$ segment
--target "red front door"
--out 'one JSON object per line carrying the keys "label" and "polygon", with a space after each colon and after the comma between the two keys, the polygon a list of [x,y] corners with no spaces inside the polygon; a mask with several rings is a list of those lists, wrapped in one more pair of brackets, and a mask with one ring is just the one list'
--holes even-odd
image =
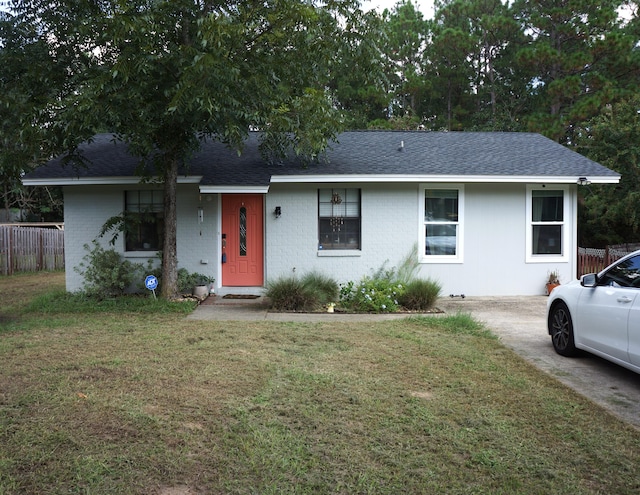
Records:
{"label": "red front door", "polygon": [[227,194],[222,196],[222,286],[263,286],[264,261],[263,248],[263,196],[259,194]]}

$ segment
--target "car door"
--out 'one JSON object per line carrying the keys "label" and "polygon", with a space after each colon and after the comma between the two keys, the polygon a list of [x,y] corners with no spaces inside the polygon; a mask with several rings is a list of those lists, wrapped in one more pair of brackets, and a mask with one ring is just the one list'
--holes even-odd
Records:
{"label": "car door", "polygon": [[631,308],[629,317],[628,328],[628,333],[629,345],[628,349],[629,359],[631,363],[637,366],[640,366],[640,294],[635,300]]}
{"label": "car door", "polygon": [[589,349],[630,363],[629,350],[629,326],[631,311],[637,303],[640,284],[640,255],[625,259],[614,265],[599,277],[598,284],[594,289],[584,290],[580,299],[576,329],[576,343]]}

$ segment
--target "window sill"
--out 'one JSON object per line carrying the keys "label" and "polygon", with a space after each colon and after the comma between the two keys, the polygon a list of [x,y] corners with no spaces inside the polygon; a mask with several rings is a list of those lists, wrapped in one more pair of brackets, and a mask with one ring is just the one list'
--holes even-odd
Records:
{"label": "window sill", "polygon": [[122,255],[126,258],[150,258],[157,257],[158,250],[150,250],[148,251],[125,251]]}
{"label": "window sill", "polygon": [[360,250],[317,250],[317,257],[360,257],[363,251]]}
{"label": "window sill", "polygon": [[418,261],[422,264],[463,264],[463,259],[459,257],[453,256],[430,256],[428,257],[423,257]]}
{"label": "window sill", "polygon": [[569,262],[569,258],[567,256],[551,254],[539,255],[532,255],[528,254],[525,261],[527,263],[565,263]]}

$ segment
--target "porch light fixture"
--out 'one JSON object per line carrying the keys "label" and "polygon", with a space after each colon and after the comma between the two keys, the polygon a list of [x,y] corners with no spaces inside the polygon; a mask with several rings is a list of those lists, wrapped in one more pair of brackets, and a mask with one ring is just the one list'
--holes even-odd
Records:
{"label": "porch light fixture", "polygon": [[276,218],[279,218],[281,215],[281,208],[280,206],[276,206],[274,210],[274,214]]}
{"label": "porch light fixture", "polygon": [[587,186],[591,184],[591,181],[587,179],[589,178],[584,177],[580,177],[579,179],[578,177],[577,184],[580,186]]}

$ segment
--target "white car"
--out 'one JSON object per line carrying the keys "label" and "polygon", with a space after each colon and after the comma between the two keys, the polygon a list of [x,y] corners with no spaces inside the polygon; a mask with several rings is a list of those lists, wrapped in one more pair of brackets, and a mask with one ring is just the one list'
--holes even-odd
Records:
{"label": "white car", "polygon": [[587,351],[640,374],[640,251],[635,251],[612,264],[599,273],[582,276],[580,280],[576,280],[558,287],[551,292],[547,305],[547,326],[555,351],[564,356],[574,356],[581,350]]}

